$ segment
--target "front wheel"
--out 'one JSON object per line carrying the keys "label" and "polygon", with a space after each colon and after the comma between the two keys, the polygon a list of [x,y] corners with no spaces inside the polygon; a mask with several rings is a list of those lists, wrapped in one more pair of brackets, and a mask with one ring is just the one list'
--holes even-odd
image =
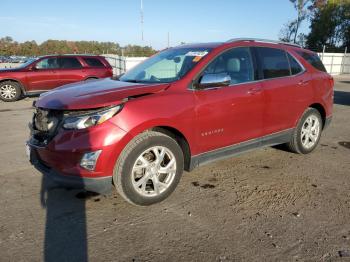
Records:
{"label": "front wheel", "polygon": [[0,84],[0,98],[2,101],[9,102],[13,102],[17,100],[21,97],[21,88],[19,84],[13,81],[6,81],[1,83]]}
{"label": "front wheel", "polygon": [[320,139],[323,127],[322,120],[320,113],[316,109],[312,108],[308,108],[304,113],[294,131],[291,141],[287,145],[289,149],[293,152],[301,154],[307,154],[313,151],[316,147]]}
{"label": "front wheel", "polygon": [[120,195],[124,197],[129,202],[136,205],[150,205],[160,202],[169,196],[175,189],[182,175],[184,167],[184,159],[182,150],[176,141],[172,138],[162,133],[152,131],[148,131],[140,134],[133,139],[125,148],[122,152],[114,168],[113,180],[116,188]]}

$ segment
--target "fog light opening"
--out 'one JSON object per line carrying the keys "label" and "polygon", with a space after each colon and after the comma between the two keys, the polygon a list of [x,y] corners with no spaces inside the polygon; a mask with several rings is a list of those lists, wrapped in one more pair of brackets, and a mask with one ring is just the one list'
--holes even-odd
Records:
{"label": "fog light opening", "polygon": [[103,150],[97,150],[99,151],[89,152],[84,154],[80,162],[80,166],[90,171],[94,171],[96,166],[97,161],[99,156],[102,151]]}

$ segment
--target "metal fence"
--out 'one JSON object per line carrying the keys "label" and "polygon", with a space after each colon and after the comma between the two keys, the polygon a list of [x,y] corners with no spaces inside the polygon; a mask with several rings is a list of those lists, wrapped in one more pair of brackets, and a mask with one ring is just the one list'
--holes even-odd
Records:
{"label": "metal fence", "polygon": [[324,47],[322,52],[318,52],[319,56],[326,68],[328,73],[332,75],[346,74],[350,74],[350,54],[347,53],[347,47],[343,50],[327,49]]}
{"label": "metal fence", "polygon": [[104,56],[108,62],[109,62],[113,69],[113,74],[115,75],[119,75],[123,73],[125,73],[126,69],[126,61],[125,57],[116,55],[104,55]]}

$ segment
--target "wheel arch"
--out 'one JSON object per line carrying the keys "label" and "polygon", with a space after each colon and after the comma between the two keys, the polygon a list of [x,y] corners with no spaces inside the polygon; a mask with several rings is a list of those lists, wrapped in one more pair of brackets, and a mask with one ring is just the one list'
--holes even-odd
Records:
{"label": "wheel arch", "polygon": [[316,109],[320,114],[322,119],[322,127],[324,128],[326,121],[326,112],[325,108],[322,104],[318,103],[313,103],[315,104],[312,104],[308,107]]}
{"label": "wheel arch", "polygon": [[149,129],[148,130],[156,131],[162,133],[171,137],[176,140],[176,141],[179,145],[181,148],[184,155],[184,169],[187,171],[191,170],[190,169],[191,155],[191,150],[188,141],[181,131],[173,127],[167,126],[156,126]]}
{"label": "wheel arch", "polygon": [[91,80],[89,79],[94,79],[95,80],[100,78],[96,76],[87,76],[89,77],[85,77],[84,81]]}

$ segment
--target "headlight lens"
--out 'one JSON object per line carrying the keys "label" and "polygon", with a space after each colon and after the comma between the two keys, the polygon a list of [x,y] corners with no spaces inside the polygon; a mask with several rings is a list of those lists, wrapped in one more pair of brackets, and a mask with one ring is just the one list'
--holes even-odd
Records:
{"label": "headlight lens", "polygon": [[71,117],[66,118],[64,122],[63,127],[66,129],[83,129],[100,124],[111,118],[121,110],[122,106],[118,104],[118,106],[110,108],[109,109],[90,114],[82,115]]}

